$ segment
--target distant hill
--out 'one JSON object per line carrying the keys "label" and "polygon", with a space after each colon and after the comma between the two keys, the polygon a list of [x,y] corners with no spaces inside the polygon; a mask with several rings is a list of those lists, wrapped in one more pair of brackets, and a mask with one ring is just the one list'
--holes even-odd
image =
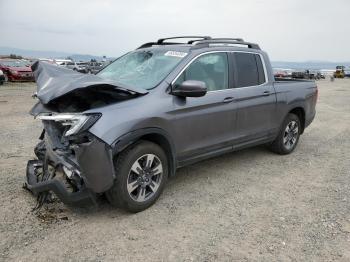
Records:
{"label": "distant hill", "polygon": [[[55,51],[47,51],[29,50],[16,48],[6,47],[0,47],[0,55],[8,55],[13,54],[20,55],[27,58],[38,58],[63,59],[69,57],[70,57],[76,61],[89,61],[92,59],[94,59],[98,61],[102,60],[104,58],[101,56],[97,56],[86,54],[74,54],[65,52]],[[114,58],[108,58],[109,60]]]}

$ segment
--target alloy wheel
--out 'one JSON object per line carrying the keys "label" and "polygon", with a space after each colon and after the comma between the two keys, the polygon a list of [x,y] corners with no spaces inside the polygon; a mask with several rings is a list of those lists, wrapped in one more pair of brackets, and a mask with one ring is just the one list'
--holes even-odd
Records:
{"label": "alloy wheel", "polygon": [[127,184],[127,190],[130,196],[134,201],[141,202],[147,201],[149,199],[157,192],[160,186],[163,175],[163,168],[162,163],[156,155],[152,154],[145,154],[136,160],[131,167],[128,175]]}
{"label": "alloy wheel", "polygon": [[298,137],[299,128],[298,127],[298,123],[295,121],[293,120],[288,123],[284,132],[283,139],[283,143],[286,149],[288,150],[292,149],[295,145],[297,141]]}

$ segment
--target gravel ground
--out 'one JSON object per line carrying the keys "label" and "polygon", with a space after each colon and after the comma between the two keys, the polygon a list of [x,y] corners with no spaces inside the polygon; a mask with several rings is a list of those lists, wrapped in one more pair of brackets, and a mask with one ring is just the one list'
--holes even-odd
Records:
{"label": "gravel ground", "polygon": [[24,181],[26,161],[33,158],[33,148],[40,133],[40,123],[26,113],[35,102],[31,97],[36,85],[30,83],[6,84],[0,88],[0,261],[62,261],[234,261],[350,261],[350,80],[337,80],[333,82],[325,80],[317,82],[320,88],[316,119],[301,137],[298,147],[293,154],[286,156],[275,155],[262,147],[258,147],[228,154],[178,170],[177,176],[171,179],[157,203],[146,211],[136,214],[129,214],[111,207],[104,198],[97,209],[70,209],[59,203],[51,204],[36,212],[31,212],[36,202],[30,194],[21,188]]}

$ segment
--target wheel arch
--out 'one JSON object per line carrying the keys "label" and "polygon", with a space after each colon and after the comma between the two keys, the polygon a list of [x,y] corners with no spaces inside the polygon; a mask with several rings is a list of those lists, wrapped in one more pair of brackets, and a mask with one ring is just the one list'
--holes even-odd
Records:
{"label": "wheel arch", "polygon": [[299,106],[293,108],[287,113],[291,113],[297,115],[301,124],[301,135],[304,131],[305,127],[305,111],[303,107]]}
{"label": "wheel arch", "polygon": [[165,152],[168,159],[169,176],[175,176],[176,166],[177,168],[176,151],[175,146],[170,137],[168,133],[162,129],[158,128],[145,128],[137,130],[128,133],[116,139],[112,146],[113,150],[113,156],[117,158],[117,155],[128,147],[137,142],[141,140],[144,140],[152,142],[160,146]]}

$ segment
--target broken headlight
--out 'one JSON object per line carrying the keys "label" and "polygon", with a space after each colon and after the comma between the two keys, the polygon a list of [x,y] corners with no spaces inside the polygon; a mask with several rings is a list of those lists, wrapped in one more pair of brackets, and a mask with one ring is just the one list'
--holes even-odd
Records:
{"label": "broken headlight", "polygon": [[65,132],[63,136],[70,136],[89,129],[101,116],[101,113],[83,114],[58,113],[60,114],[38,114],[37,118],[44,121],[52,121],[59,122],[62,126],[66,126],[68,127]]}

